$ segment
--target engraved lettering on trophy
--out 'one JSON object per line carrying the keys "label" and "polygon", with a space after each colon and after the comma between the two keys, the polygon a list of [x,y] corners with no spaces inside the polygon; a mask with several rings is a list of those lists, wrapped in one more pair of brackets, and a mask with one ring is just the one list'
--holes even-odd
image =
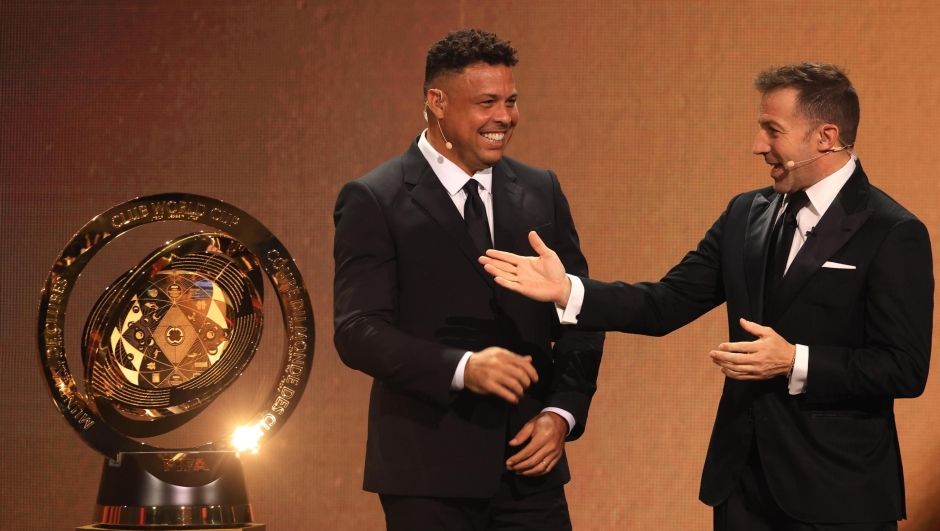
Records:
{"label": "engraved lettering on trophy", "polygon": [[301,360],[306,357],[307,343],[306,341],[307,337],[304,333],[307,329],[304,327],[291,327],[290,332],[289,355],[292,359],[296,357]]}
{"label": "engraved lettering on trophy", "polygon": [[286,268],[281,269],[274,275],[278,282],[278,290],[283,293],[289,296],[296,296],[299,292],[299,290],[296,279],[292,272]]}
{"label": "engraved lettering on trophy", "polygon": [[47,343],[55,344],[57,345],[61,344],[61,329],[58,324],[61,306],[61,297],[68,287],[68,280],[60,277],[52,284],[45,315],[45,323],[44,327]]}
{"label": "engraved lettering on trophy", "polygon": [[306,356],[304,353],[300,353],[292,351],[288,356],[288,360],[291,364],[295,364],[300,365],[304,364],[306,360]]}
{"label": "engraved lettering on trophy", "polygon": [[61,301],[61,295],[53,292],[54,293],[50,293],[49,298],[50,302],[60,303]]}
{"label": "engraved lettering on trophy", "polygon": [[142,204],[129,208],[126,210],[113,215],[111,219],[112,226],[115,228],[119,228],[149,216],[149,212],[146,205]]}
{"label": "engraved lettering on trophy", "polygon": [[47,310],[45,329],[47,334],[57,334],[61,331],[58,325],[58,319],[60,308],[59,303],[50,301]]}
{"label": "engraved lettering on trophy", "polygon": [[290,356],[291,361],[297,359],[299,363],[303,363],[304,358],[308,355],[303,351],[307,350],[307,341],[297,341],[291,344],[290,349],[291,349]]}
{"label": "engraved lettering on trophy", "polygon": [[45,352],[46,356],[46,363],[57,385],[64,385],[69,378],[69,374],[63,348],[58,347],[48,347]]}
{"label": "engraved lettering on trophy", "polygon": [[83,410],[79,410],[80,416],[79,414],[75,414],[77,422],[81,425],[83,429],[88,429],[94,422]]}
{"label": "engraved lettering on trophy", "polygon": [[63,406],[76,420],[79,426],[83,429],[87,429],[94,425],[94,421],[85,411],[82,407],[80,399],[76,397],[72,390],[66,387],[60,387],[59,392],[63,399]]}
{"label": "engraved lettering on trophy", "polygon": [[155,202],[150,203],[154,220],[171,219],[182,219],[199,220],[205,213],[207,208],[204,204],[191,201],[181,200],[167,200],[169,201]]}
{"label": "engraved lettering on trophy", "polygon": [[280,395],[276,397],[274,405],[272,405],[271,410],[278,414],[283,414],[286,409],[290,404],[290,399],[295,395],[295,391],[289,387],[285,386],[283,380],[278,389]]}
{"label": "engraved lettering on trophy", "polygon": [[[292,328],[295,327],[293,323],[298,322],[303,322],[306,318],[306,313],[302,300],[292,300],[290,304],[293,311],[291,317],[291,324]],[[304,332],[306,329],[304,327]]]}
{"label": "engraved lettering on trophy", "polygon": [[270,414],[267,414],[259,421],[260,425],[266,430],[270,430],[274,425],[277,421],[276,417]]}
{"label": "engraved lettering on trophy", "polygon": [[237,225],[240,219],[232,213],[225,211],[219,208],[215,207],[210,212],[210,217],[212,220],[228,226],[233,226]]}
{"label": "engraved lettering on trophy", "polygon": [[[297,323],[305,321],[306,316],[303,301],[293,299],[290,303],[293,312],[288,321],[289,335],[288,343],[287,364],[285,371],[286,375],[283,382],[293,385],[298,385],[306,365],[306,351],[308,347],[306,332],[308,328]],[[280,414],[289,404],[289,398],[294,394],[290,389],[282,387],[281,395],[275,402],[271,409]],[[287,389],[289,396],[282,390]]]}
{"label": "engraved lettering on trophy", "polygon": [[284,409],[290,405],[289,401],[284,399],[280,397],[276,397],[275,402],[271,408],[272,411],[280,415],[286,410]]}
{"label": "engraved lettering on trophy", "polygon": [[59,277],[56,281],[53,287],[53,291],[61,294],[64,293],[67,286],[67,279]]}
{"label": "engraved lettering on trophy", "polygon": [[276,272],[273,276],[275,280],[275,283],[279,292],[286,296],[296,296],[301,292],[293,272],[289,270],[290,261],[280,256],[280,254],[275,248],[268,252],[267,256]]}
{"label": "engraved lettering on trophy", "polygon": [[67,365],[63,357],[64,351],[62,347],[64,343],[63,332],[59,322],[60,316],[62,295],[66,292],[68,285],[67,279],[59,277],[52,284],[45,314],[43,333],[43,340],[46,347],[45,354],[54,378],[61,380],[63,374],[67,374]]}

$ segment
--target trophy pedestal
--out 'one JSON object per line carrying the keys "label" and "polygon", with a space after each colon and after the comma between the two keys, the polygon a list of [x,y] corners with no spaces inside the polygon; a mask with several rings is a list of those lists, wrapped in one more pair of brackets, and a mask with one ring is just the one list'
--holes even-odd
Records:
{"label": "trophy pedestal", "polygon": [[140,452],[119,454],[119,461],[105,460],[102,473],[92,526],[78,529],[163,529],[264,530],[263,525],[253,523],[241,462],[236,452]]}

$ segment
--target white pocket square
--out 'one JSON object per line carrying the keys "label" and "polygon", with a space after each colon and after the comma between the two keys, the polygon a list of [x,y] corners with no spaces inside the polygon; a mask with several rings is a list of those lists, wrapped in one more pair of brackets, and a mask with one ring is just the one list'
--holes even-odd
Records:
{"label": "white pocket square", "polygon": [[824,268],[840,269],[851,270],[855,270],[856,266],[827,261],[821,266]]}

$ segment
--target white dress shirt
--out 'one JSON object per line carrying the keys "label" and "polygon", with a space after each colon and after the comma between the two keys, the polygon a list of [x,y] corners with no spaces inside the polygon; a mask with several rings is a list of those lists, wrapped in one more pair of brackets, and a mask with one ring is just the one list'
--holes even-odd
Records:
{"label": "white dress shirt", "polygon": [[[807,238],[806,234],[813,229],[831,205],[841,189],[855,171],[857,157],[853,154],[849,161],[838,170],[805,190],[809,201],[806,206],[796,213],[797,228],[794,236],[784,274],[789,268]],[[571,290],[567,305],[563,308],[556,304],[556,310],[562,324],[576,324],[584,299],[584,285],[578,277],[570,274]],[[793,368],[789,382],[789,394],[797,395],[805,392],[808,373],[808,363],[809,351],[808,346],[797,344]],[[784,197],[784,204],[779,210],[775,222],[781,217],[790,198],[790,193]]]}
{"label": "white dress shirt", "polygon": [[[471,178],[467,173],[440,153],[426,140],[426,130],[419,136],[418,147],[454,203],[461,217],[464,217],[464,207],[468,194],[462,189]],[[486,211],[491,237],[494,233],[494,221],[492,201],[492,168],[487,168],[474,174],[472,178],[477,180],[479,184],[479,194]],[[464,389],[464,375],[467,362],[473,353],[468,351],[460,360],[452,380],[451,389],[458,391]],[[554,412],[567,421],[569,434],[575,425],[575,418],[568,412],[559,408],[549,407],[541,410]]]}

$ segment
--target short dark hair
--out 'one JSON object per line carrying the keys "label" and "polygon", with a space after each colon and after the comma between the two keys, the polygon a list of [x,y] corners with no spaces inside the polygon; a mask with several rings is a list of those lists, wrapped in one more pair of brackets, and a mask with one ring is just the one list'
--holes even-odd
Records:
{"label": "short dark hair", "polygon": [[445,37],[431,46],[428,52],[426,62],[424,88],[425,93],[439,76],[446,73],[459,73],[467,66],[481,62],[491,65],[504,65],[513,68],[518,62],[517,51],[511,47],[510,42],[501,39],[494,34],[483,30],[469,28],[451,32]]}
{"label": "short dark hair", "polygon": [[823,63],[804,62],[799,64],[768,68],[756,75],[753,86],[763,94],[786,88],[795,88],[798,92],[797,106],[801,113],[817,125],[821,123],[831,123],[839,128],[841,142],[846,145],[854,144],[860,117],[860,109],[857,93],[842,68],[831,64]]}

